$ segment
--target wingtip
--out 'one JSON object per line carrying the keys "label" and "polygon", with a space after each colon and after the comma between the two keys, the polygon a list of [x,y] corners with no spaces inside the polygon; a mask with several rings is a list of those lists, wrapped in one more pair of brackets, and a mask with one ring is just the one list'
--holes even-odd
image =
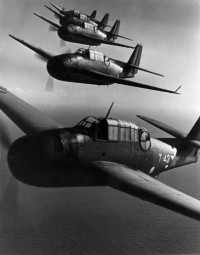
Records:
{"label": "wingtip", "polygon": [[181,84],[175,91],[176,94],[180,94],[182,93],[177,93],[178,91],[181,87]]}
{"label": "wingtip", "polygon": [[13,35],[9,34],[9,37],[13,38],[13,39],[18,41],[21,40]]}

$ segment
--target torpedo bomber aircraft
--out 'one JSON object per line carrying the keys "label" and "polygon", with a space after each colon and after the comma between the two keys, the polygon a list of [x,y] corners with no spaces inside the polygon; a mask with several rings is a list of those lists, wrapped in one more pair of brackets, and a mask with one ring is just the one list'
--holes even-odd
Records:
{"label": "torpedo bomber aircraft", "polygon": [[106,13],[101,21],[100,21],[96,19],[96,15],[97,11],[95,9],[90,16],[84,13],[80,12],[76,10],[65,10],[65,7],[61,8],[56,5],[52,3],[49,3],[59,12],[57,12],[49,7],[45,5],[44,6],[56,15],[54,16],[59,19],[61,25],[63,20],[63,22],[68,21],[72,21],[77,22],[81,20],[81,21],[85,21],[90,23],[98,27],[99,28],[104,29],[108,26],[109,27],[111,26],[106,23],[108,23],[109,15],[110,14]]}
{"label": "torpedo bomber aircraft", "polygon": [[60,25],[49,20],[35,13],[33,14],[35,15],[48,23],[56,28],[58,32],[58,36],[63,40],[65,41],[77,43],[84,44],[92,46],[98,46],[101,44],[105,44],[129,48],[133,48],[135,47],[124,44],[118,43],[114,43],[118,36],[119,37],[130,40],[132,39],[130,39],[120,35],[118,35],[120,25],[120,21],[118,20],[116,21],[110,31],[111,32],[102,31],[101,29],[94,25],[87,22],[79,21],[78,23],[76,22],[71,21],[67,22],[61,22],[65,24],[64,25]]}
{"label": "torpedo bomber aircraft", "polygon": [[96,186],[109,186],[113,188],[195,219],[200,221],[200,201],[166,185],[157,180],[158,175],[165,171],[188,164],[197,162],[198,158],[198,151],[200,148],[200,117],[197,121],[187,136],[182,132],[162,123],[143,116],[138,116],[176,138],[168,138],[156,139],[152,138],[147,130],[130,122],[109,117],[111,106],[105,117],[96,117],[90,116],[83,119],[74,127],[68,128],[48,117],[32,106],[8,91],[6,88],[0,87],[0,108],[26,135],[14,141],[9,148],[7,158],[9,167],[13,175],[19,180],[26,184],[41,187],[73,187]]}
{"label": "torpedo bomber aircraft", "polygon": [[103,54],[89,49],[80,49],[73,53],[64,54],[55,56],[41,49],[34,46],[29,43],[18,38],[12,35],[8,35],[19,42],[37,53],[43,60],[47,61],[47,70],[50,75],[58,80],[71,82],[91,84],[100,85],[110,85],[114,83],[147,89],[154,90],[176,94],[178,94],[178,89],[174,91],[169,90],[140,83],[132,81],[126,80],[123,78],[130,78],[134,77],[138,70],[140,70],[151,73],[157,75],[161,76],[163,75],[139,67],[140,60],[142,52],[142,45],[137,45],[134,50],[128,62],[127,63],[104,56]]}

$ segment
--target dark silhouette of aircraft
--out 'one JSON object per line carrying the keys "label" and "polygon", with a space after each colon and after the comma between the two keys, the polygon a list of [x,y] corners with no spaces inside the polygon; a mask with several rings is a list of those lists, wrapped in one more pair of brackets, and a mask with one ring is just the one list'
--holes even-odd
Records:
{"label": "dark silhouette of aircraft", "polygon": [[[117,34],[119,33],[120,21],[118,20],[116,21],[110,31],[111,32],[104,31],[100,29],[96,26],[90,23],[81,21],[81,20],[75,22],[73,21],[67,21],[60,23],[63,25],[60,25],[49,20],[35,13],[33,14],[35,15],[48,23],[56,29],[58,33],[58,35],[62,40],[77,43],[84,44],[92,46],[98,46],[101,44],[105,44],[129,48],[133,48],[135,47],[119,43],[115,43],[115,40],[119,37],[130,40],[132,39],[130,39],[120,35]],[[54,28],[53,31],[55,31]]]}
{"label": "dark silhouette of aircraft", "polygon": [[150,73],[161,76],[163,75],[147,70],[143,68],[139,67],[140,60],[142,52],[142,45],[137,45],[134,50],[130,58],[127,63],[120,61],[115,59],[109,58],[101,53],[88,49],[80,49],[73,53],[64,54],[55,56],[20,39],[11,35],[9,36],[37,53],[41,58],[47,62],[47,70],[50,75],[58,80],[71,82],[91,84],[102,85],[110,85],[114,83],[147,89],[154,90],[176,94],[178,94],[178,90],[180,87],[175,91],[173,91],[144,84],[133,81],[125,80],[125,78],[130,78],[134,77],[138,70],[144,71]]}
{"label": "dark silhouette of aircraft", "polygon": [[166,185],[155,179],[163,172],[185,165],[197,162],[198,158],[198,151],[200,148],[200,117],[191,130],[188,135],[172,127],[152,119],[146,117],[140,116],[139,117],[175,137],[176,138],[164,138],[158,139],[152,138],[146,129],[128,121],[116,119],[109,117],[111,107],[105,117],[86,117],[73,127],[67,128],[55,121],[24,101],[20,99],[1,86],[0,91],[0,108],[26,135],[14,141],[10,147],[8,153],[8,165],[13,175],[19,180],[29,185],[41,187],[63,187],[108,186],[187,216],[200,221],[200,201]]}
{"label": "dark silhouette of aircraft", "polygon": [[74,21],[74,22],[83,21],[88,22],[96,26],[101,29],[105,29],[108,25],[109,28],[111,26],[106,23],[108,23],[109,15],[108,13],[105,14],[101,21],[97,20],[96,17],[97,12],[95,9],[90,16],[84,13],[78,11],[74,9],[75,10],[65,10],[65,7],[61,8],[56,5],[52,3],[50,3],[58,12],[45,5],[44,6],[52,12],[53,12],[55,17],[59,19],[60,23],[60,24],[64,24],[65,22]]}

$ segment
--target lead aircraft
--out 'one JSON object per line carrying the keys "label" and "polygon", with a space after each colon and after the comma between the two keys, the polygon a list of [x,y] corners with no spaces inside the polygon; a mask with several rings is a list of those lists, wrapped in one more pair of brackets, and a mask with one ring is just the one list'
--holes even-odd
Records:
{"label": "lead aircraft", "polygon": [[130,122],[109,117],[110,109],[105,117],[96,117],[90,116],[85,118],[73,127],[67,128],[55,121],[24,101],[9,92],[6,88],[0,87],[0,108],[26,135],[18,139],[10,146],[7,157],[10,170],[16,178],[26,184],[41,187],[73,187],[96,186],[108,186],[187,216],[200,221],[200,201],[166,185],[155,179],[163,172],[169,170],[188,164],[197,162],[198,158],[198,151],[200,147],[200,117],[197,121],[187,136],[182,132],[162,123],[143,116],[139,117],[170,134],[176,138],[166,138],[158,139],[152,138],[147,130]]}

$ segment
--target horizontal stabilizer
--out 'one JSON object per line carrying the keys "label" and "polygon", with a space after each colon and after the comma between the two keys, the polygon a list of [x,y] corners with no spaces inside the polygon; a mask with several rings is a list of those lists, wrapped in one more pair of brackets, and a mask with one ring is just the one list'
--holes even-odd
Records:
{"label": "horizontal stabilizer", "polygon": [[158,121],[144,116],[138,115],[137,116],[137,117],[151,124],[156,127],[173,136],[179,138],[185,138],[186,136],[186,134],[170,126]]}
{"label": "horizontal stabilizer", "polygon": [[12,35],[9,35],[9,36],[22,44],[27,47],[34,51],[41,56],[47,60],[51,59],[53,56],[53,55],[37,47],[36,47],[29,43],[16,37]]}
{"label": "horizontal stabilizer", "polygon": [[[128,40],[133,41],[133,40],[124,36],[118,35],[113,34],[109,32],[106,32],[110,34],[108,35],[114,36]],[[104,32],[105,32],[105,31],[104,30]]]}
{"label": "horizontal stabilizer", "polygon": [[151,71],[140,67],[136,65],[131,64],[127,64],[127,65],[135,68],[142,71],[150,73],[156,75],[163,77],[164,77],[164,75]]}

